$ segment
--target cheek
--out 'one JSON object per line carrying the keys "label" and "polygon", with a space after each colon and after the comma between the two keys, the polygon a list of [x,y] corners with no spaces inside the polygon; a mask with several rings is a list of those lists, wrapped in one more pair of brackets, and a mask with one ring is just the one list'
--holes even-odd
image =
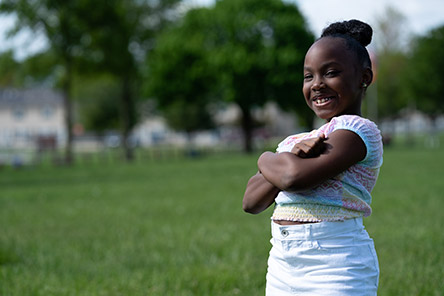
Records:
{"label": "cheek", "polygon": [[307,103],[308,103],[310,95],[310,87],[306,84],[304,84],[302,88],[302,92]]}
{"label": "cheek", "polygon": [[345,81],[343,81],[337,84],[337,88],[339,92],[343,93],[344,95],[353,97],[354,96],[358,93],[360,89],[359,87],[360,83],[356,81],[356,77],[352,76],[351,76]]}
{"label": "cheek", "polygon": [[335,91],[339,97],[349,97],[351,92],[351,84],[343,83],[338,82],[340,83],[335,83],[330,86],[335,90]]}
{"label": "cheek", "polygon": [[356,89],[353,84],[352,86],[351,84],[349,85],[342,85],[342,89],[341,87],[340,92],[342,95],[342,96],[347,98],[352,99],[356,97],[357,97],[357,93]]}

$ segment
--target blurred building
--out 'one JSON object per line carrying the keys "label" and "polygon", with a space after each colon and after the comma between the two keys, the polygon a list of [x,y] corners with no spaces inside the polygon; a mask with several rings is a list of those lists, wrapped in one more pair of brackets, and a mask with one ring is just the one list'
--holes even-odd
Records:
{"label": "blurred building", "polygon": [[63,96],[59,92],[49,89],[28,89],[24,90],[12,89],[0,89],[0,148],[19,149],[54,149],[64,144],[66,140],[66,132],[64,122]]}
{"label": "blurred building", "polygon": [[[146,112],[141,115],[142,119],[134,129],[132,133],[132,138],[136,141],[139,146],[146,147],[161,145],[169,145],[177,147],[182,147],[189,144],[198,147],[210,148],[213,147],[224,148],[241,147],[243,142],[243,133],[240,125],[242,113],[239,107],[235,104],[222,104],[212,108],[213,118],[217,128],[210,130],[202,130],[193,132],[190,136],[183,132],[173,130],[169,128],[165,118],[154,112]],[[271,102],[262,107],[252,110],[253,119],[256,126],[253,132],[253,140],[255,145],[262,147],[263,142],[271,138],[276,138],[280,139],[288,135],[298,131],[297,118],[293,113],[283,111],[274,103]]]}

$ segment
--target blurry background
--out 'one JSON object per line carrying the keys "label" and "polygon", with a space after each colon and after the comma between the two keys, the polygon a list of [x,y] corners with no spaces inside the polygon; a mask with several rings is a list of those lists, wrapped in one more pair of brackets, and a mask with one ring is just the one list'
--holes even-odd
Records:
{"label": "blurry background", "polygon": [[440,0],[383,0],[363,1],[341,0],[224,0],[220,1],[138,0],[0,0],[0,295],[175,295],[264,295],[270,233],[269,228],[271,208],[258,216],[242,213],[241,202],[248,178],[257,172],[256,161],[262,150],[273,150],[286,135],[308,130],[319,125],[302,98],[302,69],[305,52],[328,23],[355,18],[371,23],[375,37],[369,48],[374,64],[375,79],[367,91],[363,114],[377,122],[384,135],[384,162],[378,182],[373,192],[372,215],[365,219],[366,228],[374,239],[381,267],[379,295],[441,295],[444,290],[443,176],[444,152],[444,123],[442,97],[444,90],[444,2]]}
{"label": "blurry background", "polygon": [[384,134],[386,144],[401,139],[409,145],[413,143],[438,147],[444,123],[439,99],[444,87],[440,69],[444,59],[441,49],[443,42],[444,4],[439,1],[373,1],[370,5],[355,1],[237,1],[178,1],[79,1],[1,1],[0,61],[0,161],[4,164],[36,163],[48,157],[59,163],[72,163],[74,155],[112,151],[130,161],[138,151],[170,148],[187,150],[241,150],[249,152],[271,146],[284,136],[314,127],[318,124],[306,106],[300,91],[303,59],[306,50],[325,26],[334,21],[356,18],[370,23],[374,29],[374,39],[369,48],[374,64],[375,80],[368,92],[363,113],[378,123]]}

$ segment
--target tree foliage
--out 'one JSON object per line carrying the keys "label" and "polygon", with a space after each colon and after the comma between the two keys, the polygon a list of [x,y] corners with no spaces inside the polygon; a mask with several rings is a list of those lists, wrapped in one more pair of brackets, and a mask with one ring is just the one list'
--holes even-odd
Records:
{"label": "tree foliage", "polygon": [[120,86],[120,98],[118,102],[120,114],[120,123],[126,160],[131,160],[133,156],[132,149],[128,142],[131,131],[137,121],[135,100],[139,96],[138,83],[140,78],[139,73],[139,65],[143,60],[145,51],[149,50],[157,33],[164,25],[170,21],[171,11],[180,0],[145,1],[108,0],[87,1],[100,9],[92,9],[84,18],[89,34],[89,43],[85,57],[88,64],[94,64],[102,71],[110,73],[118,79]]}
{"label": "tree foliage", "polygon": [[52,88],[56,87],[60,80],[61,73],[56,60],[56,56],[50,51],[43,52],[35,54],[36,55],[26,57],[26,59],[19,61],[14,58],[14,53],[11,49],[0,54],[0,87],[30,88],[37,87],[45,87]]}
{"label": "tree foliage", "polygon": [[92,78],[91,75],[84,75],[76,77],[73,91],[73,95],[76,100],[79,113],[79,119],[86,130],[98,133],[100,135],[109,130],[117,130],[119,127],[119,85],[114,76],[104,73],[94,73]]}
{"label": "tree foliage", "polygon": [[84,41],[85,29],[82,25],[82,15],[87,12],[88,7],[85,5],[86,1],[68,1],[46,0],[3,0],[0,4],[0,12],[4,13],[15,14],[17,17],[17,21],[12,33],[16,33],[25,28],[29,28],[46,36],[51,50],[56,58],[58,64],[62,71],[59,82],[64,96],[65,123],[67,134],[67,141],[65,157],[65,162],[69,164],[72,160],[73,156],[72,147],[73,136],[72,132],[73,120],[73,115],[71,95],[71,91],[72,77],[75,66],[75,60]]}
{"label": "tree foliage", "polygon": [[148,60],[148,69],[149,77],[147,89],[150,94],[158,98],[161,106],[167,106],[177,101],[184,101],[190,104],[206,105],[211,102],[220,100],[237,104],[242,112],[242,126],[245,136],[245,151],[252,151],[251,139],[253,126],[252,108],[262,106],[268,101],[277,101],[282,107],[295,109],[305,119],[311,117],[305,115],[310,113],[301,94],[303,60],[306,51],[313,41],[313,36],[307,29],[304,19],[296,6],[277,0],[266,0],[262,1],[252,0],[239,1],[233,0],[217,1],[214,7],[195,9],[188,12],[177,26],[164,33],[159,40],[153,53]]}
{"label": "tree foliage", "polygon": [[410,92],[412,101],[414,101],[417,108],[426,113],[433,116],[444,111],[441,97],[444,92],[444,74],[442,70],[444,67],[444,37],[444,25],[431,31],[424,36],[420,36],[415,39],[409,63],[405,85]]}
{"label": "tree foliage", "polygon": [[[135,99],[139,96],[137,87],[139,66],[146,50],[149,50],[156,34],[172,17],[172,11],[179,0],[144,1],[134,0],[90,0],[74,1],[52,0],[5,0],[0,3],[0,12],[14,14],[18,17],[16,25],[13,34],[24,28],[29,28],[46,36],[55,64],[58,68],[55,73],[65,98],[66,128],[68,135],[68,141],[66,153],[66,161],[71,162],[72,154],[71,150],[73,117],[71,97],[74,74],[79,73],[107,72],[113,75],[119,80],[120,88],[117,92],[119,96],[120,123],[124,141],[122,141],[127,159],[132,159],[132,151],[126,140],[136,122]],[[38,64],[39,60],[33,60],[29,67]]]}
{"label": "tree foliage", "polygon": [[409,95],[405,88],[403,88],[405,78],[404,78],[408,63],[408,59],[405,52],[394,52],[386,51],[378,57],[377,79],[374,83],[376,84],[378,99],[378,116],[381,118],[386,118],[396,116],[403,108],[407,107],[409,99]]}
{"label": "tree foliage", "polygon": [[149,83],[145,84],[148,94],[155,96],[170,126],[178,130],[182,130],[188,133],[208,127],[212,125],[207,106],[215,87],[215,75],[212,68],[208,66],[202,47],[206,37],[200,32],[191,33],[196,28],[208,22],[201,19],[209,17],[208,9],[200,8],[189,12],[183,23],[179,26],[159,36],[155,50],[147,56],[148,67],[145,74]]}
{"label": "tree foliage", "polygon": [[401,52],[405,51],[405,45],[408,44],[408,33],[407,35],[408,28],[408,24],[406,16],[397,10],[393,7],[389,5],[385,9],[383,13],[377,16],[375,24],[376,24],[376,28],[375,41],[378,53],[382,54],[385,52]]}
{"label": "tree foliage", "polygon": [[[407,65],[407,49],[404,44],[408,44],[405,38],[407,38],[405,30],[407,20],[403,14],[390,6],[376,19],[375,30],[378,34],[375,34],[375,42],[377,51],[376,58],[377,60],[374,72],[376,80],[374,82],[377,92],[377,117],[372,119],[376,120],[380,117],[383,118],[396,116],[402,108],[406,107],[408,103],[408,95],[402,86]],[[373,94],[369,93],[369,96]]]}
{"label": "tree foliage", "polygon": [[0,87],[5,87],[18,86],[20,83],[19,72],[17,71],[19,63],[14,59],[13,51],[9,50],[0,54]]}

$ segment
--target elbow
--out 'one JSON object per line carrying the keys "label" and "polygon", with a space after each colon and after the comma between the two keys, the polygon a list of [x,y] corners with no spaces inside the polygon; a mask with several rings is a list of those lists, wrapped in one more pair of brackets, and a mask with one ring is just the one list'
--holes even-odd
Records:
{"label": "elbow", "polygon": [[257,203],[254,203],[245,198],[243,200],[242,207],[243,211],[247,213],[253,214],[257,214],[261,212],[260,208]]}
{"label": "elbow", "polygon": [[250,214],[258,214],[259,212],[253,207],[249,207],[244,205],[243,207],[243,211]]}
{"label": "elbow", "polygon": [[267,202],[267,200],[263,200],[256,198],[254,198],[254,195],[244,195],[244,197],[242,203],[242,208],[244,212],[252,214],[258,214],[262,212],[267,209],[271,202]]}

